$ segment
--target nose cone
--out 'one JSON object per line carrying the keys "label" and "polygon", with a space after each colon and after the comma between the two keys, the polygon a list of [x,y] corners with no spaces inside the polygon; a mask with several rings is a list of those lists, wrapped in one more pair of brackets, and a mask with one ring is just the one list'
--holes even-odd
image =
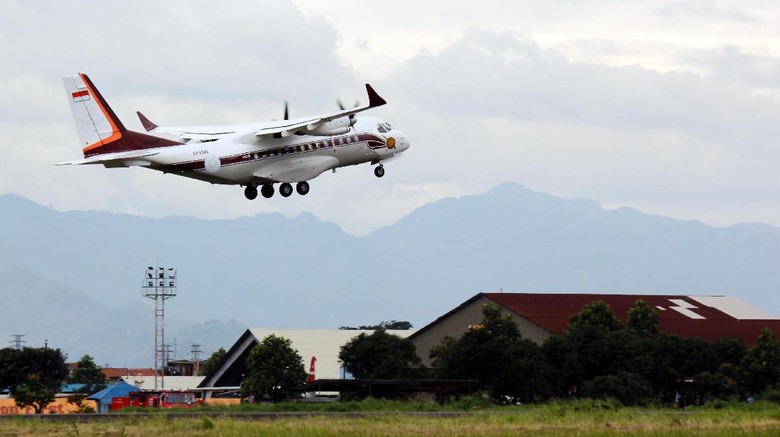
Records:
{"label": "nose cone", "polygon": [[407,150],[410,146],[410,142],[406,136],[406,135],[399,131],[398,130],[397,136],[398,140],[397,141],[397,148],[399,151],[403,151]]}

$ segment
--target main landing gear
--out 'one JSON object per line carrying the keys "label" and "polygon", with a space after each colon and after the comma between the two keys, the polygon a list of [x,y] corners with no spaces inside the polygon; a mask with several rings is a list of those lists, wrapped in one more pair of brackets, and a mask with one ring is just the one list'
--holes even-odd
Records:
{"label": "main landing gear", "polygon": [[374,169],[374,173],[376,177],[380,178],[384,176],[385,175],[385,171],[382,165],[380,164]]}
{"label": "main landing gear", "polygon": [[[271,198],[275,193],[274,185],[268,182],[260,187],[260,194],[265,198]],[[257,198],[258,192],[257,186],[253,185],[249,185],[245,187],[244,193],[246,198],[250,200]],[[293,186],[289,183],[282,183],[279,187],[279,194],[284,197],[289,197],[293,192]],[[305,195],[309,193],[310,189],[308,182],[303,181],[297,183],[295,189],[299,195]]]}

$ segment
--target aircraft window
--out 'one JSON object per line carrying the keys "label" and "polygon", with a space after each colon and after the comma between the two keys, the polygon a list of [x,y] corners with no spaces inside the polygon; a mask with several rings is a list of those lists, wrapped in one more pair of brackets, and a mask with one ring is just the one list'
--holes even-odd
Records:
{"label": "aircraft window", "polygon": [[388,131],[393,130],[393,128],[389,123],[385,123],[385,126]]}
{"label": "aircraft window", "polygon": [[387,131],[381,123],[377,125],[377,130],[382,133],[387,133]]}

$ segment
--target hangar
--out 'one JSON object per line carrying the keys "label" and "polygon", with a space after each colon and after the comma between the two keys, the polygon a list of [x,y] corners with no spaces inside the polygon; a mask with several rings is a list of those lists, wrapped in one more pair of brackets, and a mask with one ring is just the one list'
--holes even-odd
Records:
{"label": "hangar", "polygon": [[[292,347],[297,350],[303,360],[306,369],[309,369],[312,358],[316,358],[316,368],[315,373],[317,379],[344,379],[348,377],[344,372],[338,357],[341,347],[355,337],[362,333],[371,334],[373,330],[318,330],[296,329],[248,329],[233,345],[217,368],[207,376],[199,386],[206,393],[205,397],[210,398],[213,392],[223,391],[228,392],[238,390],[247,371],[247,359],[250,349],[261,342],[266,336],[273,335],[289,339],[292,343]],[[407,337],[415,331],[409,330],[387,330],[387,332],[402,337]]]}
{"label": "hangar", "polygon": [[501,310],[512,317],[524,337],[541,345],[549,336],[563,333],[571,317],[592,301],[602,301],[609,305],[618,318],[625,324],[628,311],[637,300],[644,300],[657,311],[660,317],[659,329],[663,333],[685,337],[698,337],[708,341],[731,337],[742,339],[749,348],[755,341],[762,329],[767,328],[774,332],[776,337],[780,338],[780,320],[756,307],[729,296],[638,295],[616,294],[485,293],[479,293],[409,336],[415,346],[424,365],[430,365],[429,355],[431,348],[439,344],[446,336],[459,337],[472,325],[481,323],[483,305],[490,303],[498,305]]}

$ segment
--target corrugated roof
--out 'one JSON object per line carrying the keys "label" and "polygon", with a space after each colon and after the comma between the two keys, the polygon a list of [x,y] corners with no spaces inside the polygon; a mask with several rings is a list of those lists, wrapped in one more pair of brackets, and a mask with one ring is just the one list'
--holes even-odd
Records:
{"label": "corrugated roof", "polygon": [[[345,330],[291,329],[249,329],[258,342],[271,334],[289,339],[293,348],[297,350],[303,360],[307,372],[312,357],[316,355],[316,378],[340,378],[341,365],[338,358],[340,348],[352,339],[363,333],[368,335],[372,334],[374,330]],[[406,337],[413,333],[413,330],[387,330],[386,332],[402,337]]]}
{"label": "corrugated roof", "polygon": [[774,332],[776,336],[780,336],[780,320],[775,318],[759,319],[737,319],[733,314],[744,316],[770,316],[759,309],[734,298],[722,296],[644,295],[610,294],[548,294],[526,293],[481,293],[468,301],[470,302],[482,295],[554,334],[561,334],[565,329],[571,316],[582,310],[589,302],[602,301],[609,305],[618,318],[625,323],[627,319],[627,313],[637,300],[643,300],[655,308],[660,316],[660,332],[687,337],[697,337],[710,341],[721,338],[732,337],[742,338],[746,345],[752,345],[762,328],[768,328]]}
{"label": "corrugated roof", "polygon": [[156,373],[154,369],[148,368],[101,368],[101,370],[105,375],[107,380],[117,380],[125,376],[154,376]]}

